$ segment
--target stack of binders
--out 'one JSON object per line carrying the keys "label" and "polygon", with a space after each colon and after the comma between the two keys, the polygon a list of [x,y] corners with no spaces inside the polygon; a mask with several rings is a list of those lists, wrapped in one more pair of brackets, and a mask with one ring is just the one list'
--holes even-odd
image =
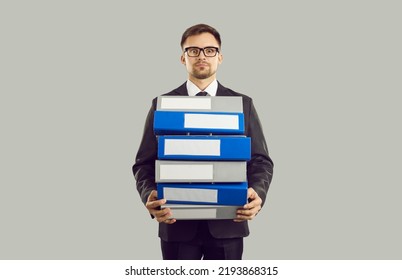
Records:
{"label": "stack of binders", "polygon": [[203,97],[177,96],[159,96],[154,117],[154,131],[158,139],[158,159],[155,164],[155,180],[157,184],[158,198],[168,200],[164,207],[171,207],[174,219],[232,219],[236,217],[236,210],[247,203],[247,178],[246,165],[251,155],[251,139],[244,136],[244,119],[242,97],[207,96]]}

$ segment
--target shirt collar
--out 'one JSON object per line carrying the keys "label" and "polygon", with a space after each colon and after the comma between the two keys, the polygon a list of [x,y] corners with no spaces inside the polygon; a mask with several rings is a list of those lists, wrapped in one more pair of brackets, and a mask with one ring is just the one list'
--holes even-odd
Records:
{"label": "shirt collar", "polygon": [[[194,83],[189,80],[187,80],[186,87],[187,87],[187,91],[189,96],[194,96],[201,91]],[[218,83],[216,79],[214,81],[210,83],[206,89],[203,91],[207,92],[210,96],[216,96],[217,91],[218,87]]]}

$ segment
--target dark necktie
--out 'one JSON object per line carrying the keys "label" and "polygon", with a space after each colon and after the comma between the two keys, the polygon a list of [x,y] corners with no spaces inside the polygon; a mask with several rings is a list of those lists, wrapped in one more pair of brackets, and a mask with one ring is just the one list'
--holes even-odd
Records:
{"label": "dark necktie", "polygon": [[209,94],[206,92],[200,92],[195,95],[197,96],[206,96]]}

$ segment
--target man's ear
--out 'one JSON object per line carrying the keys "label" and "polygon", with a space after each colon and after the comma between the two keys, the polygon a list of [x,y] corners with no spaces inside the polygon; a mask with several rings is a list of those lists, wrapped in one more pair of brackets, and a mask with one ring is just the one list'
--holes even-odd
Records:
{"label": "man's ear", "polygon": [[220,52],[218,55],[218,63],[221,64],[223,60],[223,56]]}
{"label": "man's ear", "polygon": [[182,64],[185,65],[186,63],[185,59],[184,54],[182,54],[180,59]]}

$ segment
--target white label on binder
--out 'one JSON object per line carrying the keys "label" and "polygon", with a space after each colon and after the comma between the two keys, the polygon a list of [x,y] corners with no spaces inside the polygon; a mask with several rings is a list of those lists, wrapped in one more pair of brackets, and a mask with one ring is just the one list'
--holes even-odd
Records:
{"label": "white label on binder", "polygon": [[184,128],[201,128],[222,129],[239,129],[239,120],[238,115],[211,114],[192,114],[188,113],[183,117],[185,118],[184,123]]}
{"label": "white label on binder", "polygon": [[204,180],[202,179],[209,180],[213,180],[213,164],[198,164],[194,165],[182,164],[160,164],[160,179],[163,180]]}
{"label": "white label on binder", "polygon": [[217,210],[216,208],[212,208],[208,209],[209,208],[200,209],[202,208],[193,209],[189,208],[185,209],[179,208],[175,208],[170,210],[172,210],[172,212],[173,216],[171,217],[178,219],[216,219],[217,217]]}
{"label": "white label on binder", "polygon": [[163,189],[164,193],[164,198],[168,200],[182,201],[195,202],[200,202],[217,203],[218,197],[218,190],[209,189],[187,188],[180,188],[166,187]]}
{"label": "white label on binder", "polygon": [[220,156],[220,140],[208,140],[196,139],[192,140],[186,139],[165,139],[165,146],[164,155],[187,155],[210,156]]}
{"label": "white label on binder", "polygon": [[206,110],[211,110],[212,107],[211,102],[211,98],[162,98],[161,101],[161,109],[170,110],[189,110],[193,109]]}

